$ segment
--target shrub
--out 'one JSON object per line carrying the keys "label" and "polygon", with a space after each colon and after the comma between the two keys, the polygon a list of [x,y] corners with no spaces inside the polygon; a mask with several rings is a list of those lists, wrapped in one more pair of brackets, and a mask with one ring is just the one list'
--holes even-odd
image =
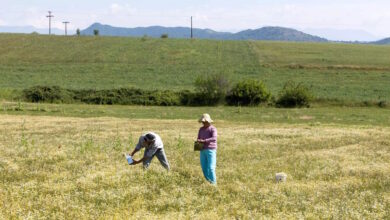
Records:
{"label": "shrub", "polygon": [[161,38],[164,39],[168,38],[168,34],[163,34],[162,33]]}
{"label": "shrub", "polygon": [[73,101],[73,95],[71,91],[64,89],[61,88],[57,86],[35,86],[28,89],[23,90],[23,95],[26,100],[32,102],[40,102],[59,103],[69,103]]}
{"label": "shrub", "polygon": [[377,105],[379,106],[377,107],[386,108],[388,106],[386,101],[379,101]]}
{"label": "shrub", "polygon": [[194,94],[193,101],[196,101],[198,105],[215,105],[223,103],[225,100],[225,98],[230,89],[230,81],[226,75],[220,74],[216,74],[205,77],[198,77],[195,82],[196,94]]}
{"label": "shrub", "polygon": [[181,97],[179,93],[171,91],[157,91],[159,90],[151,91],[146,91],[132,88],[128,89],[122,88],[123,89],[101,90],[83,90],[75,91],[75,99],[81,102],[89,104],[106,104],[113,105],[111,104],[132,105],[147,105],[170,106],[181,105]]}
{"label": "shrub", "polygon": [[261,103],[269,101],[271,96],[270,92],[268,91],[263,83],[263,82],[256,80],[245,80],[236,84],[230,92],[230,93],[226,98],[228,104],[231,105],[240,105],[247,106],[249,105],[253,106],[258,105]]}
{"label": "shrub", "polygon": [[291,81],[290,81],[285,84],[283,89],[280,93],[278,98],[276,102],[276,106],[279,107],[285,107],[289,108],[298,107],[310,107],[310,100],[311,102],[313,96],[312,95],[310,91],[307,87],[300,83],[296,84],[295,82]]}
{"label": "shrub", "polygon": [[167,91],[154,91],[150,92],[149,97],[149,99],[152,103],[152,105],[165,106],[177,106],[181,105],[181,98],[179,93],[171,91],[165,90]]}
{"label": "shrub", "polygon": [[143,38],[142,36],[141,41],[147,41],[148,40],[148,36],[147,35],[143,35]]}
{"label": "shrub", "polygon": [[99,34],[99,30],[98,29],[94,29],[93,32],[95,36],[98,36]]}
{"label": "shrub", "polygon": [[[183,106],[204,106],[211,105],[207,103],[209,103],[209,99],[207,97],[205,98],[204,94],[197,92],[193,92],[188,90],[184,90],[179,92],[180,98],[180,105]],[[215,104],[210,104],[213,105]]]}

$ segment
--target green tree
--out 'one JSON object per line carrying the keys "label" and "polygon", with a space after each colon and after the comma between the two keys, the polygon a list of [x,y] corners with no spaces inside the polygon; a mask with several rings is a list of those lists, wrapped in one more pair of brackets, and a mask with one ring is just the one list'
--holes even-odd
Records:
{"label": "green tree", "polygon": [[268,102],[270,99],[271,95],[262,81],[255,80],[251,79],[247,80],[245,80],[238,83],[233,87],[226,99],[229,105],[243,105],[245,106],[250,105],[254,106],[264,102]]}
{"label": "green tree", "polygon": [[99,34],[99,30],[98,29],[94,29],[93,32],[95,36],[98,36]]}
{"label": "green tree", "polygon": [[301,83],[296,83],[292,81],[288,81],[284,86],[284,87],[280,93],[278,98],[276,102],[276,106],[279,107],[285,107],[289,108],[298,107],[310,107],[310,102],[313,98],[313,96],[310,91],[308,87],[307,87]]}
{"label": "green tree", "polygon": [[204,76],[200,76],[196,79],[195,83],[195,87],[198,95],[198,100],[202,102],[198,104],[209,105],[213,105],[222,104],[225,100],[225,98],[230,89],[230,84],[231,84],[229,79],[226,75],[222,74],[212,74],[214,75]]}

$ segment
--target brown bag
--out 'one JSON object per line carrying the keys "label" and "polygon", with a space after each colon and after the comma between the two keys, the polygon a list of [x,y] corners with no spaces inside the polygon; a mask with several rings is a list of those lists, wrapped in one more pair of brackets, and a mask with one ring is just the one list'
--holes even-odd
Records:
{"label": "brown bag", "polygon": [[199,151],[203,150],[204,145],[205,144],[197,141],[195,141],[194,144],[194,151]]}

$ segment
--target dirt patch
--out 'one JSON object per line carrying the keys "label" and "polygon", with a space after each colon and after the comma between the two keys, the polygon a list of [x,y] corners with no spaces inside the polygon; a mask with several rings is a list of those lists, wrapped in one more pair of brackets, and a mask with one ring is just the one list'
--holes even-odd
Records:
{"label": "dirt patch", "polygon": [[312,120],[316,117],[310,116],[305,115],[300,117],[299,118],[299,119],[304,120]]}

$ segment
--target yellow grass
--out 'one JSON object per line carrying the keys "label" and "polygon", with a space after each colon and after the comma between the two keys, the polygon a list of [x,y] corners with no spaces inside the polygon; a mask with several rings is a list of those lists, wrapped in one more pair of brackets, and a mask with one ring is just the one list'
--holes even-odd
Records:
{"label": "yellow grass", "polygon": [[[390,128],[370,126],[299,125],[252,123],[248,124],[217,120],[216,124],[219,134],[219,143],[217,168],[218,186],[214,187],[204,182],[199,163],[198,152],[192,152],[192,142],[196,137],[199,124],[195,120],[136,120],[112,118],[76,118],[33,116],[18,116],[0,115],[0,219],[18,218],[31,219],[45,218],[72,219],[140,218],[165,219],[185,218],[189,219],[264,218],[337,218],[373,219],[390,218]],[[139,166],[128,166],[121,153],[132,150],[140,134],[151,130],[159,133],[164,141],[167,155],[173,170],[167,174],[155,158],[147,173]],[[282,171],[288,174],[287,182],[283,184],[274,183],[274,174]]]}

